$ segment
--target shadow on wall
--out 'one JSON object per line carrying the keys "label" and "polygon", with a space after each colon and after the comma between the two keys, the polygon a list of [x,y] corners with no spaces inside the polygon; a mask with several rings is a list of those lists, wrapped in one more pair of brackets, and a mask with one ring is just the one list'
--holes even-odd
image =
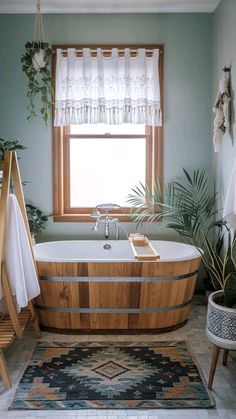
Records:
{"label": "shadow on wall", "polygon": [[235,93],[233,89],[232,88],[232,80],[230,77],[230,92],[231,96],[230,113],[230,120],[229,135],[231,139],[232,143],[232,147],[234,144],[234,137],[233,128],[235,121],[235,114],[234,101]]}

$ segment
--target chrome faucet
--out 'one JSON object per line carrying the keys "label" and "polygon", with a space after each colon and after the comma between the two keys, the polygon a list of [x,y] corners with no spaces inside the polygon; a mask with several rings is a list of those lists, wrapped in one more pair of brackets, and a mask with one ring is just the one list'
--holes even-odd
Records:
{"label": "chrome faucet", "polygon": [[106,210],[105,223],[105,233],[104,235],[106,240],[110,239],[109,238],[109,222],[111,222],[110,218],[107,211]]}
{"label": "chrome faucet", "polygon": [[[104,236],[107,241],[109,239],[110,231],[110,224],[111,224],[115,225],[116,229],[116,238],[118,241],[119,237],[119,228],[122,228],[125,232],[128,239],[128,233],[124,226],[120,224],[117,218],[113,218],[109,213],[110,210],[115,209],[120,209],[120,206],[116,204],[109,203],[107,204],[101,204],[97,205],[93,211],[91,212],[90,216],[96,218],[95,226],[93,227],[93,231],[99,231],[99,226],[100,224],[104,224]],[[101,214],[99,210],[100,209],[105,210],[105,214]]]}

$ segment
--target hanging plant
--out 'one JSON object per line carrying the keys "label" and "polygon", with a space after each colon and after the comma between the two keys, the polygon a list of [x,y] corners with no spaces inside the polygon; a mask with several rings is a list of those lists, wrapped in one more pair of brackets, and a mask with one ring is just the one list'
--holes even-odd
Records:
{"label": "hanging plant", "polygon": [[51,64],[52,50],[47,42],[45,42],[43,23],[40,7],[40,0],[37,0],[36,7],[34,41],[25,43],[26,52],[21,59],[23,72],[24,71],[28,78],[28,89],[27,96],[29,100],[28,107],[29,114],[27,120],[31,119],[37,115],[35,106],[36,96],[40,95],[41,101],[41,113],[47,126],[50,117],[52,102],[52,87]]}
{"label": "hanging plant", "polygon": [[41,113],[47,126],[50,117],[52,102],[52,80],[50,64],[51,65],[52,50],[47,43],[39,41],[34,41],[32,42],[27,42],[25,45],[26,50],[21,59],[23,72],[24,71],[28,78],[28,89],[27,96],[29,100],[28,107],[29,114],[27,118],[29,120],[36,116],[37,116],[35,103],[36,97],[39,94],[41,98]]}

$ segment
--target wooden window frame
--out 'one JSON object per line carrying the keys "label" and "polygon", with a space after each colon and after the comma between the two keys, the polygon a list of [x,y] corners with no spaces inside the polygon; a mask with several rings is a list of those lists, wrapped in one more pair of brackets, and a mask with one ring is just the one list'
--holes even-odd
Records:
{"label": "wooden window frame", "polygon": [[[58,127],[52,126],[53,150],[52,149],[53,187],[53,220],[56,222],[92,222],[93,218],[89,215],[94,208],[70,208],[69,204],[70,200],[69,191],[69,143],[68,139],[73,136],[70,135],[69,127]],[[156,178],[158,178],[162,188],[163,183],[163,126],[146,126],[146,178],[148,186],[152,189]],[[83,48],[88,48],[95,49],[99,47],[106,51],[112,48],[118,48],[118,50],[124,50],[124,48],[129,48],[135,50],[142,47],[150,50],[159,49],[160,53],[159,60],[159,71],[161,102],[161,109],[163,110],[164,74],[164,45],[149,44],[147,45],[53,45],[53,50],[59,49],[75,48],[79,50]],[[130,207],[124,208],[108,212],[117,217],[121,221],[132,221],[131,217],[127,214],[130,212]],[[54,85],[55,88],[55,78],[56,58],[55,53],[53,56],[52,69]],[[86,136],[75,135],[74,137],[81,137],[85,138]],[[138,135],[133,135],[133,137],[138,137]],[[53,119],[54,117],[54,108],[53,110]]]}

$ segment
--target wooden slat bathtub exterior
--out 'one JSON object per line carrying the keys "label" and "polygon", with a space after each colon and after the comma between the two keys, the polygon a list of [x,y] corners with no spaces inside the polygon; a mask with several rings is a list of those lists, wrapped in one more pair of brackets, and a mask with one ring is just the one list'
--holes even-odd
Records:
{"label": "wooden slat bathtub exterior", "polygon": [[[187,320],[194,291],[198,269],[200,264],[200,257],[186,261],[168,262],[84,262],[37,262],[39,275],[48,277],[48,279],[40,279],[41,295],[35,299],[40,324],[47,327],[62,329],[159,329],[174,327],[181,324]],[[181,279],[174,279],[180,275],[184,275],[192,273],[189,277]],[[85,309],[84,312],[73,312],[73,309]],[[119,312],[119,310],[128,311],[135,308],[135,312]],[[153,278],[151,282],[145,278]],[[106,312],[92,312],[95,311],[103,311],[104,308]],[[182,305],[174,310],[173,307]],[[70,278],[63,281],[63,277]],[[144,311],[149,308],[148,312],[137,312]],[[165,310],[158,313],[158,309]],[[111,278],[109,282],[106,277]]]}

